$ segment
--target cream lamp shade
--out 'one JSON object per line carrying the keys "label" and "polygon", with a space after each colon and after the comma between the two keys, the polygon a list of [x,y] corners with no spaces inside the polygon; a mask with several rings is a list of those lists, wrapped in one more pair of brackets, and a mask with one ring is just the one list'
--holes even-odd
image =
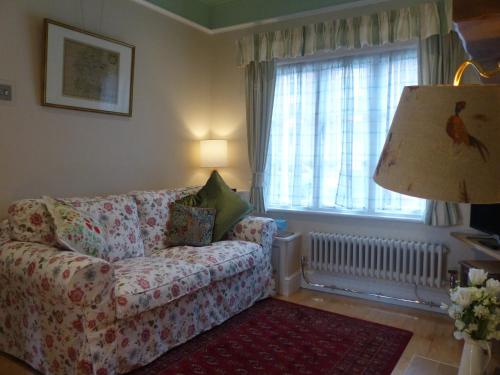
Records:
{"label": "cream lamp shade", "polygon": [[500,85],[468,85],[458,86],[438,85],[436,86],[409,86],[404,89],[374,175],[375,182],[387,189],[411,196],[443,201],[473,203],[500,203]]}
{"label": "cream lamp shade", "polygon": [[227,166],[227,140],[201,140],[200,143],[200,166],[203,167],[214,167],[214,168]]}

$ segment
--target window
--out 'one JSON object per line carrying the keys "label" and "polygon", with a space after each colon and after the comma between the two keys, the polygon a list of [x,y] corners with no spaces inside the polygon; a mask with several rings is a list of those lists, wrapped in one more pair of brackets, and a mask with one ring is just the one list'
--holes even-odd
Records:
{"label": "window", "polygon": [[395,193],[382,188],[373,182],[372,177],[403,88],[407,85],[418,84],[418,64],[416,47],[408,48],[363,55],[348,56],[320,61],[295,63],[278,66],[272,124],[266,172],[265,198],[267,207],[294,210],[329,211],[371,215],[422,218],[425,207],[424,200]]}

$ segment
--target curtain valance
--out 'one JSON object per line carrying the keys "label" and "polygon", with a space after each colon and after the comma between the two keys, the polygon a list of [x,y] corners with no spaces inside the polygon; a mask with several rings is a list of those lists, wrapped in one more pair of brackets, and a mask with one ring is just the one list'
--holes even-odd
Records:
{"label": "curtain valance", "polygon": [[451,1],[446,0],[442,3],[430,2],[392,10],[381,11],[373,14],[333,20],[285,29],[259,33],[246,36],[237,41],[239,66],[244,66],[253,61],[261,62],[276,59],[299,57],[344,48],[350,49],[381,45],[415,39],[425,39],[431,36],[448,33],[451,29]]}

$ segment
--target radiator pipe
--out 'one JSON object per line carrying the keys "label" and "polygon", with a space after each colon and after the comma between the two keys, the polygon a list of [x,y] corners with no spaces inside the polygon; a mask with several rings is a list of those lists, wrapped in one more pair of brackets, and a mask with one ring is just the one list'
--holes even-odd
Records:
{"label": "radiator pipe", "polygon": [[430,301],[421,300],[417,294],[417,284],[414,285],[415,289],[415,294],[417,298],[415,300],[397,297],[385,295],[380,293],[376,293],[361,291],[355,289],[347,288],[341,288],[334,285],[327,285],[315,283],[311,282],[306,274],[305,270],[305,266],[308,264],[306,256],[301,256],[301,271],[303,279],[307,285],[317,287],[341,291],[353,294],[357,294],[369,296],[384,299],[395,300],[403,302],[411,303],[428,306],[432,308],[440,307],[440,305]]}

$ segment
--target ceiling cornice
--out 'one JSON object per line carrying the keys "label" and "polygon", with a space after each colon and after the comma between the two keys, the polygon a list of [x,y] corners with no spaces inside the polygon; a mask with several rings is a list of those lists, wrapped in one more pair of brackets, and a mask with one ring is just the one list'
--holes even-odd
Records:
{"label": "ceiling cornice", "polygon": [[208,34],[214,34],[214,30],[213,30],[182,16],[179,15],[164,8],[150,2],[146,0],[131,0],[131,1],[143,6],[163,15],[180,22],[186,25]]}
{"label": "ceiling cornice", "polygon": [[256,21],[248,22],[226,27],[212,28],[207,27],[178,14],[168,10],[147,0],[130,0],[170,18],[210,35],[212,35],[246,29],[260,25],[268,24],[285,21],[327,13],[368,6],[389,2],[394,0],[357,0],[350,2],[303,11],[276,17],[272,17]]}

